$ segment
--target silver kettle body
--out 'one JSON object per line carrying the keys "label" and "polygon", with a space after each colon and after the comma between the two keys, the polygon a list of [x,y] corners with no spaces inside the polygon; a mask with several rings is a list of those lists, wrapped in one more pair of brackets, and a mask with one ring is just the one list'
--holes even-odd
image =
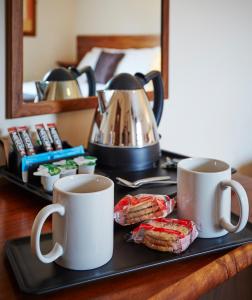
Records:
{"label": "silver kettle body", "polygon": [[37,96],[35,102],[46,100],[65,100],[72,99],[83,98],[77,79],[77,77],[84,73],[87,75],[87,80],[89,88],[89,96],[94,96],[96,91],[96,86],[94,72],[91,67],[86,67],[79,71],[76,69],[71,67],[67,69],[65,68],[57,68],[48,72],[44,77],[42,81],[36,81],[35,84],[37,92]]}
{"label": "silver kettle body", "polygon": [[[98,96],[98,108],[89,143],[89,152],[98,157],[98,164],[114,168],[123,168],[126,170],[141,170],[149,168],[153,166],[160,156],[159,137],[157,126],[161,118],[163,107],[163,89],[160,71],[153,71],[145,76],[139,73],[134,76],[125,73],[117,75],[110,83],[107,89],[97,92]],[[143,87],[149,80],[153,80],[154,90],[154,107],[152,111],[145,91]]]}
{"label": "silver kettle body", "polygon": [[102,116],[100,124],[96,124],[92,133],[91,142],[110,147],[142,147],[151,145],[155,143],[159,142],[159,137],[156,122],[150,106],[148,102],[147,96],[143,89],[139,89],[137,90],[106,90],[97,92],[99,101],[99,105]]}
{"label": "silver kettle body", "polygon": [[76,80],[68,80],[66,81],[36,81],[35,84],[37,92],[37,97],[35,102],[41,101],[44,100],[50,100],[52,101],[61,99],[62,100],[74,99],[83,97],[80,90],[78,83]]}

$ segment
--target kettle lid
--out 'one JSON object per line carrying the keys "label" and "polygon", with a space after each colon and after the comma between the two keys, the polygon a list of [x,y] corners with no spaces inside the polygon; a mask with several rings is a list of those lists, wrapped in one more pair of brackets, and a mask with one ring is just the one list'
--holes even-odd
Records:
{"label": "kettle lid", "polygon": [[112,78],[108,85],[106,89],[109,90],[134,90],[141,89],[143,88],[141,82],[134,76],[130,74],[126,73],[122,73],[117,75],[113,78]]}
{"label": "kettle lid", "polygon": [[44,76],[43,80],[46,81],[64,81],[73,80],[73,76],[72,75],[67,69],[63,68],[56,68],[50,71]]}

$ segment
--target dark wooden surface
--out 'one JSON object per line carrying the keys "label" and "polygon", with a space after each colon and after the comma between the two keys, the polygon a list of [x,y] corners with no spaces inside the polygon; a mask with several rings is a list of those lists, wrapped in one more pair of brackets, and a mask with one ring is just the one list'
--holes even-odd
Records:
{"label": "dark wooden surface", "polygon": [[6,114],[7,118],[15,117],[18,112],[20,104],[23,102],[22,92],[23,72],[23,27],[22,12],[23,10],[22,1],[9,0],[5,1],[6,15]]}
{"label": "dark wooden surface", "polygon": [[162,18],[161,23],[162,21],[161,28],[161,33],[162,31],[161,38],[161,57],[162,57],[161,61],[161,65],[162,75],[164,87],[164,95],[165,99],[168,99],[169,95],[169,14],[169,6],[170,2],[168,1],[162,1],[162,9],[161,14],[162,12]]}
{"label": "dark wooden surface", "polygon": [[57,65],[60,67],[68,68],[69,66],[73,67],[77,67],[78,63],[77,61],[57,61]]}
{"label": "dark wooden surface", "polygon": [[[44,114],[48,114],[85,109],[97,108],[97,97],[89,97],[81,99],[50,101],[35,103],[24,103],[22,95],[23,71],[23,37],[22,0],[5,0],[6,10],[6,114],[7,118],[13,118]],[[114,48],[145,47],[149,47],[157,45],[157,36],[153,37],[135,36],[140,39],[137,39],[133,36],[112,36],[103,36],[98,39],[98,37],[90,36],[90,42],[95,41],[99,44],[87,44],[93,47],[98,46]],[[169,0],[162,0],[161,40],[162,50],[162,74],[164,81],[165,98],[168,98],[168,54],[169,10]],[[81,36],[78,40],[78,45],[77,52],[79,59],[83,56],[79,56],[86,51],[87,47],[82,41]],[[138,46],[134,45],[138,42]],[[86,35],[86,42],[88,37]]]}
{"label": "dark wooden surface", "polygon": [[[48,203],[45,201],[26,192],[1,178],[0,181],[0,250],[0,299],[32,299],[36,298],[43,299],[133,299],[145,299],[149,297],[153,297],[153,299],[196,299],[209,292],[221,283],[228,282],[227,280],[252,264],[252,244],[244,245],[233,250],[197,258],[183,262],[142,271],[123,276],[57,292],[49,295],[36,297],[21,293],[18,288],[7,260],[4,255],[4,245],[7,240],[30,235],[33,220],[40,209]],[[233,176],[243,184],[248,194],[250,199],[252,199],[252,178],[239,175]],[[48,232],[52,229],[49,221],[44,228],[43,232]],[[252,215],[250,210],[250,220],[252,220]]]}
{"label": "dark wooden surface", "polygon": [[238,274],[227,281],[220,285],[216,288],[210,291],[206,294],[200,297],[199,300],[251,300],[252,290],[251,277],[252,279],[252,265],[244,270],[238,273]]}

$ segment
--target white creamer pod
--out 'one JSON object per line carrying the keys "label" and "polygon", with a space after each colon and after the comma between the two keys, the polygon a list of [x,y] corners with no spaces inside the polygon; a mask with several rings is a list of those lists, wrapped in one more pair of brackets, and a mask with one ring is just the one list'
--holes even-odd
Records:
{"label": "white creamer pod", "polygon": [[93,174],[95,170],[95,164],[89,165],[87,165],[83,164],[85,165],[80,165],[78,168],[78,173],[81,174]]}
{"label": "white creamer pod", "polygon": [[52,192],[53,190],[54,183],[60,178],[60,174],[56,174],[58,175],[49,176],[51,175],[47,176],[43,176],[42,174],[41,179],[41,183],[45,191]]}
{"label": "white creamer pod", "polygon": [[73,169],[62,169],[60,174],[60,178],[67,177],[65,176],[75,175],[77,173],[77,169],[75,168]]}

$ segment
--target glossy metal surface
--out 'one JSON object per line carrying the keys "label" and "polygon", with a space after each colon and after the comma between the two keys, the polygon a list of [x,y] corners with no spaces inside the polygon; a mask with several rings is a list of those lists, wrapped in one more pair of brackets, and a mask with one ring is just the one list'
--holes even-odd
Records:
{"label": "glossy metal surface", "polygon": [[144,178],[133,182],[125,179],[124,178],[116,177],[117,183],[123,186],[125,186],[131,188],[138,188],[142,186],[142,185],[159,184],[177,184],[177,181],[173,180],[170,180],[170,176],[158,176],[154,177]]}
{"label": "glossy metal surface", "polygon": [[76,80],[68,80],[66,81],[45,81],[35,82],[37,90],[37,93],[38,97],[36,97],[36,101],[49,100],[53,101],[54,100],[63,100],[81,98],[83,97],[80,90],[78,83]]}
{"label": "glossy metal surface", "polygon": [[117,180],[122,182],[125,183],[127,182],[128,183],[132,185],[138,185],[144,183],[152,183],[156,181],[170,180],[172,178],[169,176],[157,176],[153,177],[148,177],[136,180],[137,181],[130,181],[120,177],[116,177]]}
{"label": "glossy metal surface", "polygon": [[143,147],[158,143],[159,139],[156,122],[146,94],[142,88],[137,90],[112,90],[98,91],[98,96],[100,116],[100,120],[96,120],[96,124],[94,124],[90,142],[100,145],[115,147]]}

